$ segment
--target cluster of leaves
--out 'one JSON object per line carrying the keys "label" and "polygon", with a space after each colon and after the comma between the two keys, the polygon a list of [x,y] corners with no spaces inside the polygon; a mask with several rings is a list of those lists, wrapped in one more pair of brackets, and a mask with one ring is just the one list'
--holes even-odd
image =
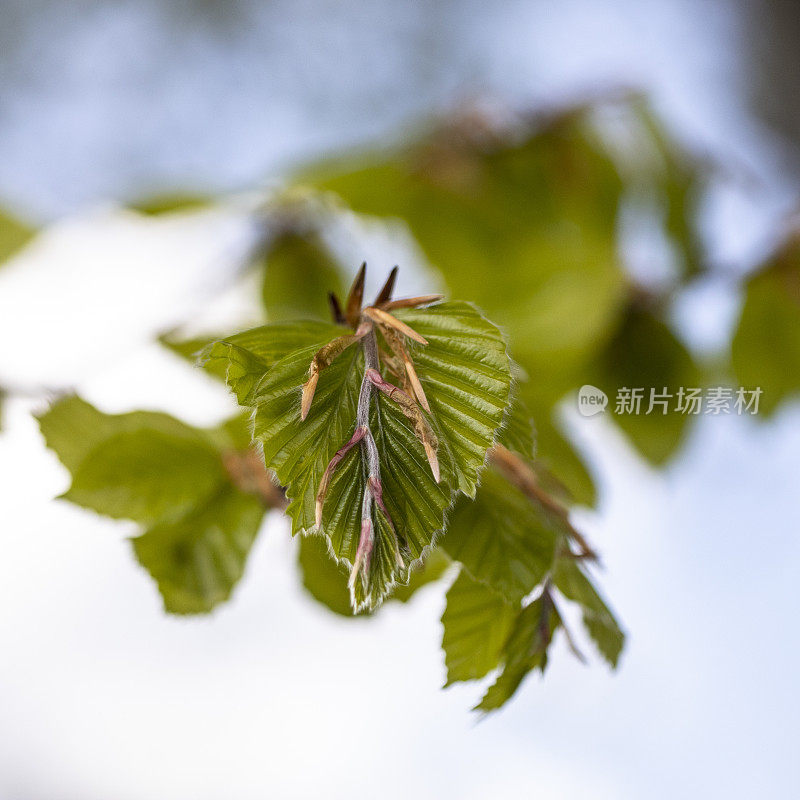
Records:
{"label": "cluster of leaves", "polygon": [[[594,504],[595,490],[587,468],[558,428],[555,411],[563,397],[588,382],[613,395],[621,385],[677,390],[723,376],[764,389],[763,409],[770,412],[800,389],[800,245],[792,238],[749,279],[729,363],[700,364],[671,329],[668,312],[678,293],[708,270],[695,223],[707,172],[672,141],[641,101],[634,98],[617,106],[629,135],[627,149],[612,139],[593,105],[501,125],[477,113],[461,115],[397,146],[312,166],[296,177],[306,188],[273,199],[259,215],[264,233],[258,257],[266,325],[229,335],[186,339],[174,333],[161,338],[166,346],[228,384],[244,412],[218,428],[204,431],[152,411],[107,416],[76,397],[59,399],[40,419],[43,435],[73,475],[66,499],[107,516],[134,520],[142,529],[132,541],[136,557],[156,581],[168,612],[206,613],[228,597],[239,579],[266,509],[286,511],[297,539],[301,581],[312,596],[339,615],[372,615],[387,600],[406,602],[421,586],[452,577],[442,621],[447,683],[495,677],[477,708],[487,712],[504,704],[530,672],[546,669],[550,644],[558,637],[578,652],[561,610],[577,603],[588,636],[611,667],[617,665],[625,635],[591,580],[594,552],[570,522],[571,503]],[[467,297],[478,305],[426,298],[392,301],[393,276],[371,304],[363,306],[363,274],[342,304],[338,299],[349,272],[330,236],[330,221],[348,207],[358,214],[403,220],[452,297]],[[642,199],[674,255],[672,279],[665,285],[641,285],[625,267],[621,234],[624,210]],[[661,465],[677,451],[693,418],[674,414],[617,416],[634,447],[651,462]],[[145,213],[171,213],[187,203],[175,199],[141,205]]]}
{"label": "cluster of leaves", "polygon": [[[165,415],[145,412],[106,416],[75,396],[62,399],[39,418],[46,441],[72,473],[72,485],[63,498],[105,515],[138,521],[143,532],[132,540],[136,557],[157,581],[168,612],[200,614],[227,598],[240,576],[265,508],[284,508],[301,540],[299,559],[304,584],[314,596],[340,614],[373,613],[387,596],[406,601],[417,588],[457,569],[458,577],[448,594],[443,620],[448,682],[477,679],[501,667],[497,680],[478,708],[489,711],[503,704],[532,669],[544,669],[552,637],[565,626],[556,606],[557,593],[582,606],[588,630],[606,659],[615,666],[624,636],[578,562],[594,557],[560,505],[541,488],[533,466],[532,422],[517,395],[506,343],[499,329],[468,303],[440,301],[439,296],[391,300],[395,270],[374,303],[362,308],[363,267],[344,306],[333,299],[335,321],[276,322],[207,343],[201,352],[205,370],[224,379],[248,414],[213,430],[197,430]],[[185,354],[191,345],[171,344]]]}

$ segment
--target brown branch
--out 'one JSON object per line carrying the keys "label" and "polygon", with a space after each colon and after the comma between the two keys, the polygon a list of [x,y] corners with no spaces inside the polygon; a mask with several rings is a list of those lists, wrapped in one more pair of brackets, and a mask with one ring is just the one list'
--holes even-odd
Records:
{"label": "brown branch", "polygon": [[581,558],[597,561],[598,557],[596,552],[588,543],[585,538],[570,522],[568,510],[542,488],[534,471],[524,460],[503,446],[496,444],[489,452],[490,462],[495,466],[518,488],[535,503],[556,517],[581,550],[576,555]]}
{"label": "brown branch", "polygon": [[224,467],[234,485],[243,492],[254,495],[259,498],[266,509],[276,509],[285,510],[287,503],[283,488],[273,481],[260,454],[254,448],[247,451],[231,450],[223,452],[222,457]]}

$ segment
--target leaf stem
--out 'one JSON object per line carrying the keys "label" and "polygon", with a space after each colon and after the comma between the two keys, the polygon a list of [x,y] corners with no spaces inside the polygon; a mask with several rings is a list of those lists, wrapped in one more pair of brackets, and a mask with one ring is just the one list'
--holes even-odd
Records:
{"label": "leaf stem", "polygon": [[374,325],[370,324],[368,332],[361,338],[361,345],[364,353],[365,367],[359,394],[356,419],[356,429],[363,429],[365,433],[361,441],[366,457],[368,475],[363,497],[361,516],[362,524],[356,555],[348,584],[352,590],[361,570],[367,573],[369,569],[375,534],[372,518],[374,491],[382,492],[379,455],[370,426],[370,404],[373,386],[368,376],[371,370],[379,370],[379,362],[377,342],[374,329]]}

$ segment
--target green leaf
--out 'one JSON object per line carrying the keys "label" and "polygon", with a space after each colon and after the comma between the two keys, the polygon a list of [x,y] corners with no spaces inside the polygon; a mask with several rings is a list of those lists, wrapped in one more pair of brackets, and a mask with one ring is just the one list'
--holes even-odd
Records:
{"label": "green leaf", "polygon": [[732,342],[732,363],[739,385],[750,391],[760,387],[761,391],[759,410],[767,414],[773,413],[783,401],[800,393],[800,244],[791,241],[763,270],[752,278],[747,285],[742,312]]}
{"label": "green leaf", "polygon": [[137,411],[120,414],[104,414],[76,395],[70,395],[56,401],[49,409],[38,417],[39,426],[48,447],[56,453],[63,464],[72,472],[78,468],[91,450],[115,435],[146,430],[161,433],[168,437],[174,437],[202,445],[207,440],[207,433],[187,425],[167,414],[159,412]]}
{"label": "green leaf", "polygon": [[318,232],[312,230],[304,232],[287,232],[280,235],[272,242],[264,259],[262,287],[263,303],[270,321],[282,321],[302,318],[329,319],[328,293],[332,291],[342,297],[342,266],[334,256]]}
{"label": "green leaf", "polygon": [[[346,351],[321,374],[311,411],[305,421],[300,420],[299,386],[305,379],[315,348],[298,351],[277,364],[262,381],[256,401],[255,434],[263,446],[266,463],[275,470],[290,500],[287,510],[295,533],[311,530],[315,525],[315,498],[324,470],[338,448],[352,437],[363,364],[361,350],[356,346]],[[379,453],[384,500],[398,533],[402,537],[413,559],[421,557],[443,525],[443,514],[451,500],[451,470],[446,462],[442,463],[443,484],[435,484],[421,445],[395,403],[378,394],[371,423]],[[359,535],[364,484],[360,447],[352,449],[333,475],[323,511],[322,527],[338,559],[354,564]],[[382,514],[376,518],[376,540],[369,594],[355,596],[354,608],[372,608],[390,591],[396,579],[403,583],[408,577],[406,568],[396,572],[394,555],[387,541],[392,537]]]}
{"label": "green leaf", "polygon": [[260,527],[265,510],[256,498],[227,485],[205,504],[194,507],[188,514],[176,520],[160,522],[131,541],[137,559],[156,581],[167,611],[176,614],[194,614],[210,612],[216,605],[228,600],[234,587],[242,577],[247,557]]}
{"label": "green leaf", "polygon": [[411,567],[408,583],[404,584],[396,584],[389,600],[404,603],[408,602],[420,588],[431,583],[438,581],[448,569],[452,562],[439,547],[429,550],[421,562],[415,562]]}
{"label": "green leaf", "polygon": [[174,613],[202,613],[228,598],[243,569],[245,560],[265,510],[260,500],[237,489],[223,466],[223,458],[237,451],[246,455],[251,443],[246,415],[241,415],[212,430],[195,429],[165,414],[141,411],[115,415],[102,413],[75,395],[58,400],[38,421],[46,441],[73,475],[73,483],[65,498],[114,518],[133,518],[149,528],[133,542],[137,558],[155,577],[168,611]]}
{"label": "green leaf", "polygon": [[612,668],[616,668],[620,654],[624,645],[625,636],[617,621],[584,572],[574,559],[559,559],[554,575],[554,582],[559,591],[568,599],[580,605],[583,613],[583,621],[589,635],[604,658]]}
{"label": "green leaf", "polygon": [[534,459],[536,448],[534,426],[526,404],[519,396],[517,391],[513,389],[511,403],[505,414],[502,427],[497,437],[497,443],[527,459]]}
{"label": "green leaf", "polygon": [[5,212],[0,211],[0,265],[23,246],[34,236],[35,232],[33,229]]}
{"label": "green leaf", "polygon": [[447,594],[447,604],[442,617],[443,631],[442,647],[444,651],[447,670],[446,686],[458,681],[467,681],[481,678],[497,667],[502,650],[516,617],[517,609],[500,595],[471,577],[463,568]]}
{"label": "green leaf", "polygon": [[[328,544],[324,536],[311,534],[300,537],[298,560],[303,586],[314,598],[336,614],[348,617],[353,616],[348,585],[348,571],[342,564],[338,564],[330,554]],[[436,547],[427,553],[422,562],[415,562],[410,571],[408,584],[397,583],[385,602],[397,601],[403,603],[408,602],[420,588],[440,579],[451,564],[450,559]],[[370,612],[363,611],[364,616]]]}
{"label": "green leaf", "polygon": [[481,484],[474,502],[461,498],[452,511],[445,536],[439,544],[453,559],[462,563],[474,578],[503,595],[509,602],[517,603],[540,583],[552,565],[555,551],[556,535],[543,523],[531,501],[493,468],[487,468],[482,475]]}
{"label": "green leaf", "polygon": [[213,495],[227,479],[218,453],[210,444],[197,437],[192,439],[155,430],[142,429],[135,431],[121,432],[109,437],[90,451],[73,472],[72,486],[62,497],[72,502],[113,518],[126,518],[147,524],[166,519],[176,519],[187,513],[200,501]]}
{"label": "green leaf", "polygon": [[512,697],[528,674],[538,668],[543,675],[548,659],[548,648],[554,634],[562,622],[555,608],[547,599],[546,594],[531,603],[519,613],[503,650],[502,657],[504,664],[502,671],[495,681],[487,690],[481,701],[474,709],[486,712],[498,709]]}
{"label": "green leaf", "polygon": [[487,450],[494,442],[496,432],[502,423],[510,401],[510,365],[505,342],[497,327],[480,314],[472,304],[461,302],[447,302],[423,309],[400,311],[395,315],[428,340],[428,345],[412,347],[412,358],[431,407],[433,425],[439,439],[440,452],[446,448],[452,459],[456,472],[457,488],[469,497],[474,497],[479,475]]}
{"label": "green leaf", "polygon": [[298,349],[311,346],[317,349],[332,339],[344,333],[346,329],[332,324],[308,321],[260,326],[211,343],[203,351],[200,359],[206,369],[216,374],[222,374],[241,405],[250,405],[258,382],[280,359]]}
{"label": "green leaf", "polygon": [[[619,329],[595,363],[592,372],[587,372],[587,380],[605,392],[609,399],[609,409],[614,415],[614,420],[627,435],[632,443],[643,456],[656,465],[662,464],[674,454],[684,441],[694,417],[674,410],[679,388],[701,387],[702,376],[691,355],[666,324],[650,311],[630,306]],[[645,396],[639,413],[615,413],[615,400],[620,388],[644,388]],[[660,394],[666,389],[670,398],[668,402],[668,413],[664,414],[661,406],[655,405],[652,412],[648,413],[651,389]]]}
{"label": "green leaf", "polygon": [[[455,490],[474,492],[479,472],[506,410],[510,387],[510,365],[500,331],[466,303],[446,303],[426,309],[397,314],[429,340],[429,345],[411,351],[432,411],[430,422],[438,437],[442,482],[434,482],[424,450],[396,403],[375,392],[371,424],[379,452],[384,501],[403,545],[404,567],[396,566],[392,532],[383,514],[375,512],[376,545],[372,560],[373,581],[357,607],[372,607],[389,592],[396,581],[406,581],[409,563],[422,556],[444,524],[444,514]],[[358,394],[364,370],[361,346],[349,346],[320,376],[311,410],[305,422],[300,417],[300,388],[306,381],[312,358],[324,341],[288,353],[260,377],[252,373],[248,401],[256,407],[254,435],[262,444],[267,465],[274,469],[282,485],[286,486],[294,532],[310,531],[315,525],[315,498],[323,474],[334,453],[353,436]],[[360,509],[364,488],[361,447],[353,448],[334,473],[324,506],[322,526],[338,559],[353,565],[360,532]],[[265,326],[259,335],[267,338],[273,326]]]}
{"label": "green leaf", "polygon": [[311,535],[299,536],[298,562],[303,586],[317,601],[324,605],[331,611],[342,616],[349,617],[353,616],[348,585],[348,570],[342,565],[337,563],[329,552],[329,546],[324,535]]}
{"label": "green leaf", "polygon": [[708,169],[673,137],[648,103],[639,98],[633,102],[632,107],[643,129],[644,139],[642,149],[652,151],[656,158],[644,159],[643,168],[636,171],[634,178],[650,196],[655,196],[663,208],[663,227],[667,237],[681,258],[681,272],[688,277],[698,274],[703,268],[704,255],[701,236],[699,231],[700,207],[707,181]]}

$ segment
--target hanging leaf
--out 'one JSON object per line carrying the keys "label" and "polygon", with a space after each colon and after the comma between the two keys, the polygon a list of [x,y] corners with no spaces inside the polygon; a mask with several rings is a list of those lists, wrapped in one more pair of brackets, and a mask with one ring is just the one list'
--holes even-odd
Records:
{"label": "hanging leaf", "polygon": [[247,557],[260,527],[265,509],[258,499],[229,486],[221,490],[204,505],[197,505],[180,519],[159,522],[131,541],[137,559],[156,581],[167,611],[176,614],[196,614],[209,612],[219,604],[229,599],[233,589],[242,577]]}
{"label": "hanging leaf", "polygon": [[450,517],[446,534],[441,541],[441,546],[453,559],[462,563],[473,577],[513,603],[517,603],[540,583],[552,566],[555,552],[556,534],[543,521],[530,500],[493,468],[487,468],[482,475],[480,487],[473,503],[465,498],[458,501]]}
{"label": "hanging leaf", "polygon": [[547,591],[521,611],[517,617],[501,654],[503,665],[501,673],[487,691],[475,710],[486,712],[498,709],[512,697],[528,674],[537,669],[543,674],[546,668],[548,659],[548,649],[555,632],[562,623]]}
{"label": "hanging leaf", "polygon": [[595,589],[579,564],[573,559],[563,558],[558,561],[554,574],[554,582],[559,591],[568,599],[580,605],[583,613],[583,621],[589,635],[592,639],[603,657],[612,668],[616,668],[624,644],[625,636],[614,616]]}
{"label": "hanging leaf", "polygon": [[51,405],[49,409],[38,417],[39,426],[47,446],[55,452],[62,463],[74,474],[91,450],[114,436],[143,430],[201,446],[208,444],[208,433],[190,426],[165,413],[148,411],[137,411],[120,414],[105,414],[76,395],[67,395]]}
{"label": "hanging leaf", "polygon": [[[653,464],[662,464],[676,453],[684,440],[695,416],[675,410],[680,388],[702,387],[702,376],[690,353],[670,329],[652,310],[630,305],[618,330],[586,376],[586,380],[604,391],[609,399],[609,407],[606,413],[612,413],[615,422],[627,435],[638,451]],[[616,413],[615,400],[621,388],[644,388],[644,396],[639,413]],[[650,405],[651,389],[655,401],[652,410]],[[666,399],[666,406],[658,402],[659,396]]]}
{"label": "hanging leaf", "polygon": [[708,182],[708,168],[675,139],[644,98],[636,97],[630,106],[641,127],[642,140],[640,149],[650,152],[651,158],[638,159],[639,167],[633,174],[634,188],[645,192],[661,206],[661,224],[668,239],[680,257],[680,272],[689,278],[701,272],[704,265],[704,251],[699,226],[701,201]]}
{"label": "hanging leaf", "polygon": [[463,568],[447,594],[447,604],[442,617],[443,631],[442,647],[444,651],[447,670],[446,686],[458,681],[467,681],[481,678],[497,667],[502,650],[519,610],[498,594],[472,578]]}
{"label": "hanging leaf", "polygon": [[353,616],[348,585],[348,570],[344,565],[337,563],[330,554],[327,539],[321,535],[308,535],[299,537],[298,562],[303,586],[313,598],[336,614],[347,617]]}
{"label": "hanging leaf", "polygon": [[733,339],[731,352],[733,367],[740,386],[750,391],[760,388],[759,411],[769,414],[775,411],[781,402],[800,393],[800,238],[794,237],[747,283],[742,311]]}
{"label": "hanging leaf", "polygon": [[222,463],[216,450],[200,437],[187,438],[149,429],[112,434],[91,450],[73,472],[72,485],[62,498],[112,518],[129,519],[148,524],[165,519],[180,518],[196,506],[199,500],[213,495],[226,480]]}

